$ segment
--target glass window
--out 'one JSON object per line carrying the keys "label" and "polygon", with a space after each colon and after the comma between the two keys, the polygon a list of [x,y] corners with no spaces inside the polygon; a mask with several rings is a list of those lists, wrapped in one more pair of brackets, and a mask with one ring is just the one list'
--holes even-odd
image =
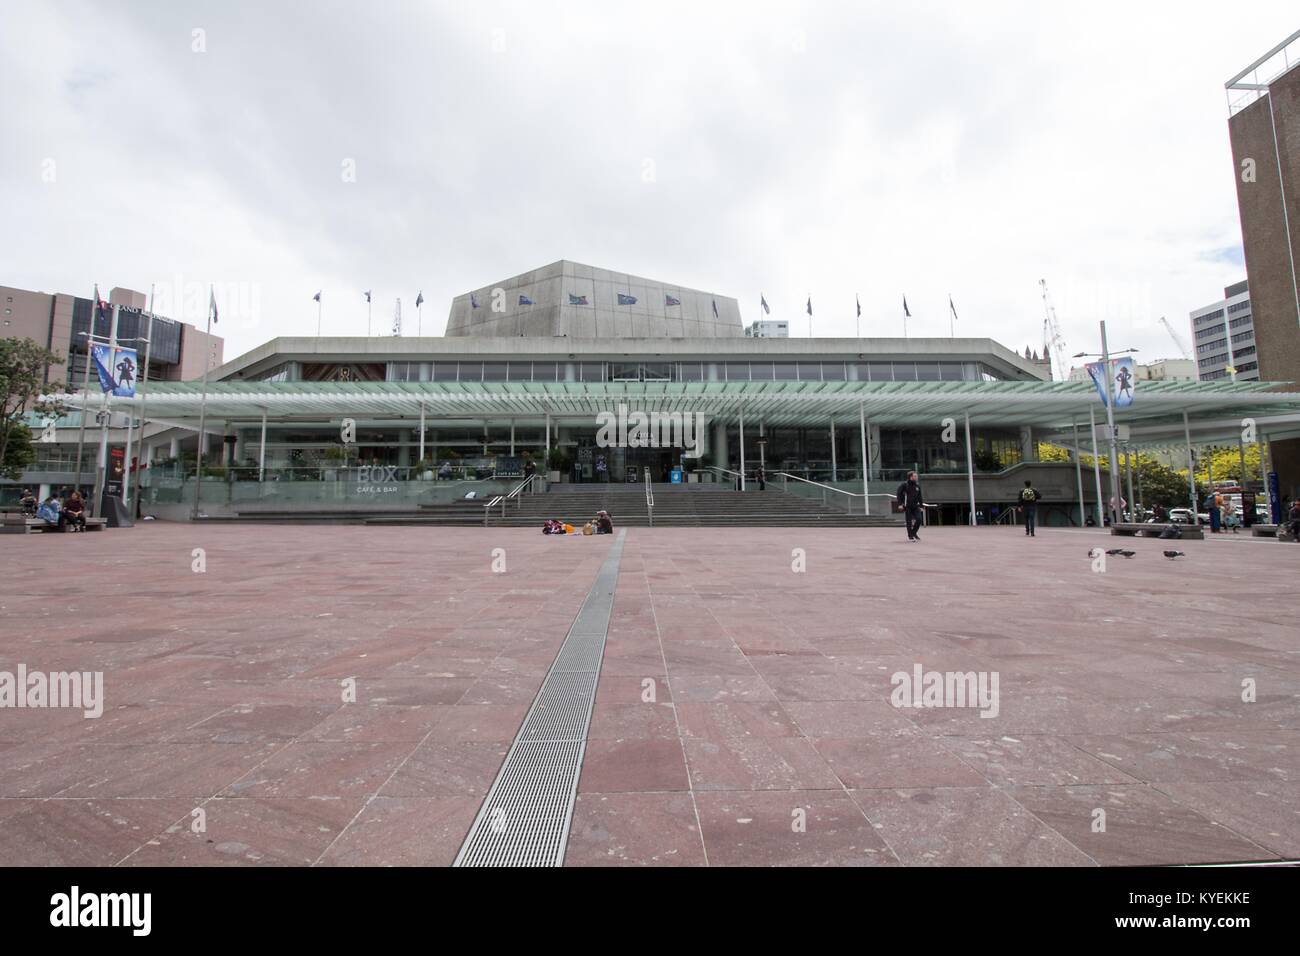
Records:
{"label": "glass window", "polygon": [[438,362],[434,364],[434,373],[433,380],[437,382],[452,382],[457,381],[458,363],[454,362]]}
{"label": "glass window", "polygon": [[915,363],[916,371],[916,379],[924,381],[934,381],[940,379],[940,372],[938,363],[930,362],[919,362]]}
{"label": "glass window", "polygon": [[604,363],[596,362],[585,362],[581,364],[581,380],[585,382],[601,382],[605,381],[605,370]]}
{"label": "glass window", "polygon": [[703,375],[702,364],[697,362],[683,363],[679,366],[679,381],[695,382],[703,380]]}
{"label": "glass window", "polygon": [[749,371],[751,380],[756,381],[771,381],[773,378],[773,368],[772,363],[766,362],[758,362],[754,363],[749,363]]}
{"label": "glass window", "polygon": [[917,377],[917,368],[915,363],[907,362],[897,362],[893,363],[894,381],[914,381]]}
{"label": "glass window", "polygon": [[610,381],[640,381],[640,365],[635,363],[612,363],[610,373]]}
{"label": "glass window", "polygon": [[462,362],[458,363],[459,375],[459,381],[464,382],[479,382],[483,380],[483,365],[479,362]]}
{"label": "glass window", "polygon": [[488,382],[501,382],[507,380],[507,373],[508,363],[502,362],[486,362],[483,367],[483,381]]}
{"label": "glass window", "polygon": [[891,363],[869,363],[870,381],[893,381],[893,371]]}
{"label": "glass window", "polygon": [[749,380],[750,368],[748,363],[738,362],[730,362],[725,363],[726,371],[726,378],[728,382]]}
{"label": "glass window", "polygon": [[784,363],[778,362],[773,364],[773,375],[775,380],[780,381],[792,381],[797,380],[798,370],[797,362]]}
{"label": "glass window", "polygon": [[821,381],[821,372],[820,363],[816,362],[801,362],[797,364],[798,372],[798,378],[803,381]]}
{"label": "glass window", "polygon": [[948,381],[959,381],[963,379],[964,375],[963,365],[960,363],[940,363],[939,367],[941,380]]}
{"label": "glass window", "polygon": [[[551,362],[534,362],[532,365],[532,381],[541,382],[555,382],[557,379],[557,363]],[[517,363],[512,363],[512,371],[514,366]]]}
{"label": "glass window", "polygon": [[843,363],[836,362],[834,363],[822,363],[822,376],[824,381],[842,381],[846,379],[845,366]]}
{"label": "glass window", "polygon": [[671,381],[671,371],[672,367],[670,363],[653,363],[644,365],[644,381]]}

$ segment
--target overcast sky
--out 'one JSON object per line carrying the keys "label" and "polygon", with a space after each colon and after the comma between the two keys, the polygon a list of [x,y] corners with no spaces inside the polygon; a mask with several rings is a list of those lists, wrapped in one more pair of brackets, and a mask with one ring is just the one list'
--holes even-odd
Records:
{"label": "overcast sky", "polygon": [[815,335],[854,335],[854,294],[861,294],[864,335],[900,335],[906,294],[913,336],[948,335],[948,294],[958,306],[957,332],[1043,349],[1041,279],[1048,280],[1070,353],[1098,349],[1097,318],[1109,319],[1112,347],[1140,346],[1145,359],[1178,354],[1158,320],[1166,314],[1188,341],[1187,314],[1244,277],[1223,82],[1297,28],[1294,2],[1134,3],[624,3],[170,2],[6,2],[0,9],[0,284],[89,296],[92,286],[159,287],[169,314],[202,323],[208,283],[218,284],[228,359],[276,335],[314,334],[319,287],[326,334],[365,333],[364,290],[373,289],[376,330],[387,329],[400,296],[406,334],[416,333],[415,293],[424,290],[423,332],[441,335],[452,296],[563,258],[737,297],[745,322],[759,318],[760,291],[797,337],[810,334],[803,303],[812,295]]}

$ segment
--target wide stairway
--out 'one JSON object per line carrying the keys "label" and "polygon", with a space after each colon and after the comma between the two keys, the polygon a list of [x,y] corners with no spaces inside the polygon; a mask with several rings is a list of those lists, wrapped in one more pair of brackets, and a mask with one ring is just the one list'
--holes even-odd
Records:
{"label": "wide stairway", "polygon": [[654,507],[648,509],[644,486],[588,484],[584,485],[556,484],[548,492],[522,496],[517,506],[508,506],[504,518],[498,508],[489,513],[488,524],[500,526],[540,526],[546,518],[556,518],[579,527],[602,509],[609,512],[616,526],[683,527],[760,526],[882,527],[902,525],[902,515],[873,516],[846,513],[841,509],[823,506],[820,500],[812,500],[778,491],[771,485],[762,493],[755,488],[740,493],[727,486],[658,484],[653,486]]}

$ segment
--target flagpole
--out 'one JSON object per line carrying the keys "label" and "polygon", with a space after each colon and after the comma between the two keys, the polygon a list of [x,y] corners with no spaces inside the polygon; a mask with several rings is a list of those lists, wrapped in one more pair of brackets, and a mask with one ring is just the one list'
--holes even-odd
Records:
{"label": "flagpole", "polygon": [[197,520],[199,513],[203,462],[206,439],[205,429],[206,421],[206,400],[211,354],[211,331],[213,291],[210,285],[210,299],[206,327],[207,339],[204,344],[204,368],[202,384],[196,465],[195,488],[194,501],[191,513],[191,521]]}
{"label": "flagpole", "polygon": [[[99,453],[97,463],[93,513],[97,517],[103,517],[102,501],[108,456],[108,425],[111,414],[110,397],[113,389],[109,389],[104,392],[100,416],[101,420],[101,432]],[[117,351],[117,333],[120,305],[114,305],[111,319],[108,352],[108,363],[110,378],[112,373]]]}
{"label": "flagpole", "polygon": [[95,327],[95,320],[99,312],[99,296],[96,284],[95,289],[95,297],[92,308],[85,345],[85,373],[83,377],[82,403],[77,456],[77,470],[74,490],[81,491],[80,484],[83,471],[83,463],[85,424],[89,393],[89,378]]}
{"label": "flagpole", "polygon": [[[372,334],[371,330],[372,326],[372,306],[370,293],[367,293],[368,318],[367,327],[367,337],[370,337]],[[319,328],[319,321],[318,323],[318,330]]]}
{"label": "flagpole", "polygon": [[[148,367],[150,359],[153,322],[155,286],[151,283],[149,302],[149,321],[147,327],[145,342],[145,361],[139,381],[140,385],[139,391],[141,400],[139,446],[138,445],[137,457],[144,447],[143,436],[145,425],[144,413],[146,388],[148,379]],[[134,518],[134,510],[129,507],[131,483],[130,482],[131,470],[130,453],[132,427],[128,428],[128,447],[123,496],[124,504],[128,504],[128,511]],[[137,467],[137,477],[136,488],[138,497],[139,471]]]}
{"label": "flagpole", "polygon": [[955,338],[955,329],[954,325],[955,311],[955,307],[952,302],[951,293],[950,296],[950,338]]}
{"label": "flagpole", "polygon": [[322,308],[321,298],[317,297],[318,311],[318,317],[317,338],[320,338],[321,334]]}

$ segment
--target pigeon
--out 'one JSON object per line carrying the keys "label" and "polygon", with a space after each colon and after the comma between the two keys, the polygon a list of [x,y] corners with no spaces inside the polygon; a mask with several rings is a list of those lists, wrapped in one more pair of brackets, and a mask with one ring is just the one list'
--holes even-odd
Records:
{"label": "pigeon", "polygon": [[1185,553],[1177,550],[1165,550],[1163,553],[1165,557],[1172,559],[1182,556],[1185,556]]}
{"label": "pigeon", "polygon": [[1116,555],[1121,555],[1127,558],[1132,558],[1136,553],[1135,551],[1122,549],[1108,549],[1105,554],[1113,556]]}

